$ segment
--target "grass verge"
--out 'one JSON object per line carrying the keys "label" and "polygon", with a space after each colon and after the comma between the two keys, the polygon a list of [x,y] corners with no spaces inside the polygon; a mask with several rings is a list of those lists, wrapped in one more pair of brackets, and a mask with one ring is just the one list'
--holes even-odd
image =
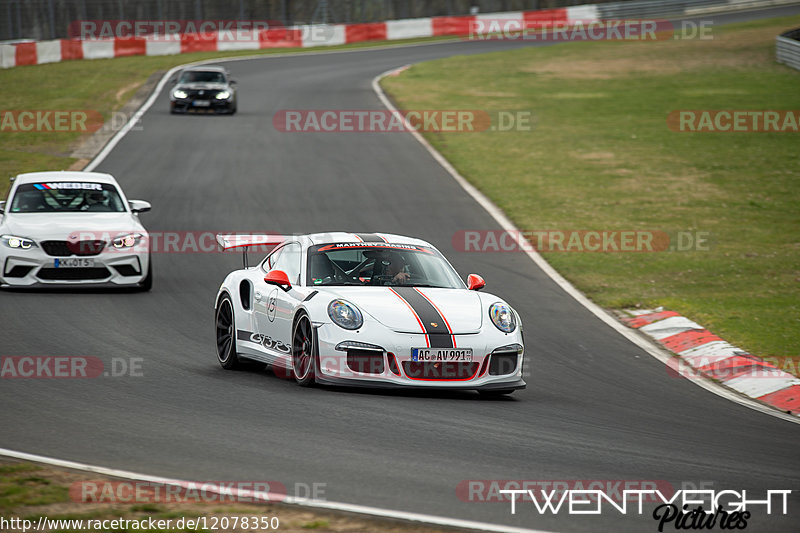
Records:
{"label": "grass verge", "polygon": [[[95,527],[96,521],[126,520],[147,521],[170,520],[167,529],[149,527],[148,531],[209,531],[212,525],[218,525],[216,531],[245,532],[274,530],[286,533],[303,533],[310,530],[326,533],[376,532],[393,533],[441,533],[459,531],[451,528],[445,529],[372,518],[348,513],[323,512],[290,505],[237,503],[213,502],[207,493],[179,493],[202,503],[165,503],[149,501],[146,490],[148,485],[140,486],[139,493],[131,486],[112,485],[116,479],[0,457],[0,516],[7,521],[12,519],[29,521],[28,531],[38,525],[40,517],[53,521],[84,521],[80,524],[43,522],[54,527],[44,527],[38,531],[56,531],[63,533],[91,530],[138,531],[146,529],[122,522]],[[85,503],[80,500],[82,482],[91,482],[92,494],[101,494],[107,500],[117,496],[117,503]],[[22,522],[15,522],[2,530],[22,531]],[[190,518],[202,527],[186,527]],[[243,517],[247,517],[249,527],[242,527]],[[168,494],[162,486],[160,494]]]}
{"label": "grass verge", "polygon": [[398,76],[384,78],[382,85],[401,109],[464,109],[532,111],[536,118],[533,131],[461,133],[424,133],[429,141],[469,180],[496,203],[522,230],[639,230],[709,232],[709,250],[650,253],[544,253],[546,260],[599,305],[610,308],[663,306],[689,316],[732,343],[775,361],[788,371],[797,373],[800,351],[800,159],[799,133],[686,133],[670,131],[666,118],[673,110],[800,110],[800,72],[775,63],[774,36],[800,24],[798,16],[713,28],[712,40],[572,43],[476,56],[449,58],[416,65]]}

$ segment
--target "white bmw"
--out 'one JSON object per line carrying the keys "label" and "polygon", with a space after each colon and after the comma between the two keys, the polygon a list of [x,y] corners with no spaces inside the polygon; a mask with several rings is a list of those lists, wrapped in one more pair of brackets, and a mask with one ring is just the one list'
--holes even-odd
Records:
{"label": "white bmw", "polygon": [[20,174],[14,178],[7,201],[0,202],[0,287],[101,286],[130,286],[149,291],[152,285],[152,268],[149,255],[148,234],[139,220],[138,214],[150,210],[150,204],[144,201],[127,199],[114,178],[106,173],[57,171]]}
{"label": "white bmw", "polygon": [[223,369],[237,368],[244,359],[270,364],[276,372],[292,376],[302,387],[315,384],[381,387],[432,387],[446,389],[470,389],[495,396],[526,387],[521,375],[524,350],[521,317],[498,296],[478,291],[486,285],[480,275],[469,275],[466,285],[442,254],[430,244],[418,239],[387,234],[356,234],[343,232],[284,237],[264,235],[217,235],[222,250],[241,249],[245,251],[252,246],[276,246],[258,265],[234,271],[225,278],[215,299],[215,325],[217,357]]}

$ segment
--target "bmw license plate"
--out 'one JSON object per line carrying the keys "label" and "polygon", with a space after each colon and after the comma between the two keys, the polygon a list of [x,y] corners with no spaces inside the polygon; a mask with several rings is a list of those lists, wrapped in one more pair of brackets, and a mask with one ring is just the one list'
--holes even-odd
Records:
{"label": "bmw license plate", "polygon": [[210,101],[204,100],[197,100],[193,101],[193,106],[198,107],[209,107],[210,105]]}
{"label": "bmw license plate", "polygon": [[58,258],[54,260],[54,268],[89,268],[94,267],[94,260],[89,258],[70,258],[58,259]]}
{"label": "bmw license plate", "polygon": [[471,348],[462,349],[452,348],[413,348],[411,356],[412,361],[419,362],[443,362],[447,361],[462,362],[472,362],[473,354]]}

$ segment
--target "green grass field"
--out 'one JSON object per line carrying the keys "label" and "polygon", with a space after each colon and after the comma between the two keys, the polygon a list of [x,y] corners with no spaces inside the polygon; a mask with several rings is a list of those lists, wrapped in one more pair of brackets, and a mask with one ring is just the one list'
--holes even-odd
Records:
{"label": "green grass field", "polygon": [[462,174],[488,196],[523,230],[638,230],[710,232],[708,251],[645,253],[545,253],[546,259],[590,298],[606,308],[651,307],[662,306],[685,314],[729,341],[762,356],[779,359],[785,369],[796,372],[800,356],[800,133],[691,133],[670,131],[666,116],[673,110],[800,110],[800,72],[775,63],[774,36],[789,28],[800,26],[800,18],[795,17],[713,28],[711,40],[571,43],[476,56],[454,57],[417,65],[396,77],[386,77],[381,84],[402,109],[531,110],[536,118],[533,131],[462,133],[425,133],[428,139]]}

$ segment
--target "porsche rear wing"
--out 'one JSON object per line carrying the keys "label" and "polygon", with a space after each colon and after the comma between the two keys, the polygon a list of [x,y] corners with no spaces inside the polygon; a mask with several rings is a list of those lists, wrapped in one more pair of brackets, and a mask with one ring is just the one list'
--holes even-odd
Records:
{"label": "porsche rear wing", "polygon": [[226,252],[235,249],[240,249],[243,253],[243,268],[249,268],[247,252],[249,248],[258,246],[267,247],[274,247],[284,242],[287,238],[286,236],[273,234],[216,234],[216,240],[221,251]]}

